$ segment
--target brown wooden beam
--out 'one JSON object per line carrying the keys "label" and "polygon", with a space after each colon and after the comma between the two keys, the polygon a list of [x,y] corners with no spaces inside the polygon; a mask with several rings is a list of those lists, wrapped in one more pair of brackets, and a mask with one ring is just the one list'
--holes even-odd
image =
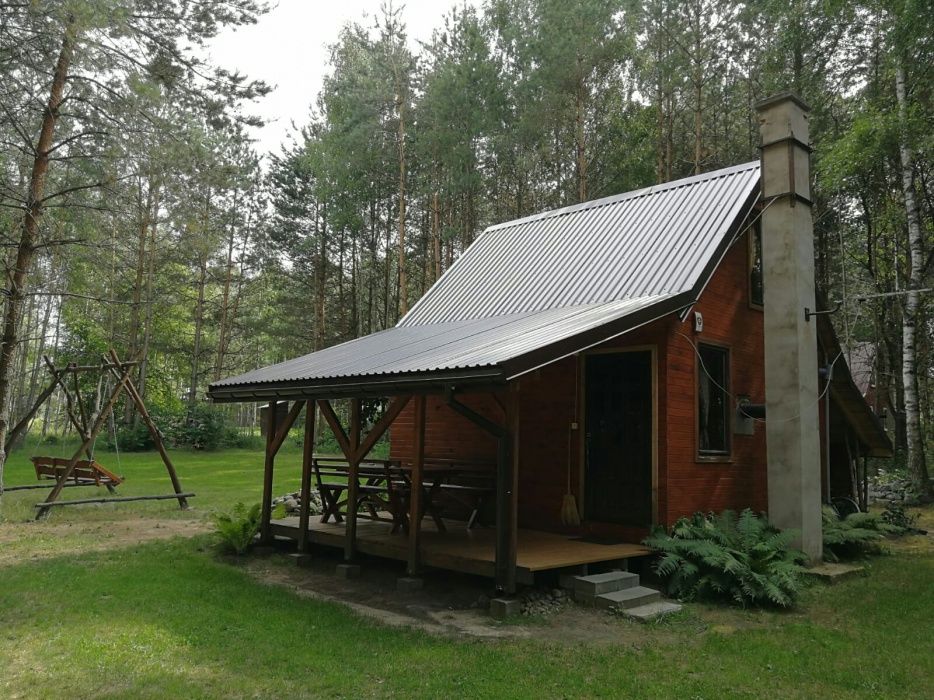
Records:
{"label": "brown wooden beam", "polygon": [[318,405],[321,411],[322,416],[328,424],[332,431],[340,449],[347,460],[351,461],[351,449],[349,439],[333,408],[328,400],[319,400]]}
{"label": "brown wooden beam", "polygon": [[278,402],[271,399],[268,405],[266,436],[267,440],[265,454],[263,488],[263,497],[261,508],[260,541],[265,544],[269,544],[272,540],[271,526],[271,517],[274,462],[276,453],[273,449],[276,431],[276,415],[278,408]]}
{"label": "brown wooden beam", "polygon": [[518,527],[517,523],[518,501],[519,418],[518,414],[519,396],[517,383],[507,387],[505,399],[506,418],[504,427],[481,415],[455,398],[452,390],[446,391],[445,399],[448,406],[497,439],[496,496],[496,530],[494,571],[497,591],[510,595],[516,592]]}
{"label": "brown wooden beam", "polygon": [[107,417],[112,410],[129,377],[130,367],[125,368],[105,405],[100,412],[90,433],[86,436],[81,445],[72,456],[62,473],[56,485],[49,494],[44,503],[40,505],[36,515],[36,520],[45,517],[48,513],[48,504],[56,500],[64,487],[65,483],[71,475],[82,453],[87,450],[102,428]]}
{"label": "brown wooden beam", "polygon": [[[142,397],[131,378],[127,375],[124,386],[130,398],[134,403],[140,416],[147,428],[168,474],[178,501],[180,509],[187,510],[188,506],[187,498],[183,492],[175,467],[165,447],[162,437],[149,412]],[[113,375],[116,371],[114,366],[122,366],[127,371],[138,363],[134,362],[121,362],[114,349],[109,350],[109,356],[113,363],[110,370]]]}
{"label": "brown wooden beam", "polygon": [[308,549],[308,530],[310,514],[310,500],[313,459],[313,454],[315,435],[315,420],[316,412],[314,400],[307,400],[305,404],[305,419],[303,449],[302,471],[300,489],[299,531],[297,544],[298,552],[303,553]]}
{"label": "brown wooden beam", "polygon": [[304,405],[303,401],[295,401],[287,415],[276,433],[272,448],[274,453],[277,454],[288,435]]}
{"label": "brown wooden beam", "polygon": [[497,591],[510,595],[516,592],[517,536],[517,497],[519,444],[518,429],[518,393],[511,388],[507,392],[506,401],[508,430],[498,439],[498,451],[496,481],[496,529],[495,574]]}
{"label": "brown wooden beam", "polygon": [[394,398],[387,409],[386,413],[380,419],[369,432],[357,450],[357,456],[361,462],[368,454],[405,407],[409,401],[410,396],[400,396]]}
{"label": "brown wooden beam", "polygon": [[[65,400],[65,411],[66,415],[78,434],[82,441],[87,438],[86,427],[78,419],[75,413],[71,394],[63,379],[64,372],[57,369],[48,357],[44,355],[43,359],[49,371],[55,379],[56,383],[61,387]],[[86,454],[89,459],[93,459],[93,455],[89,445]],[[120,373],[115,371],[115,377],[119,379]]]}
{"label": "brown wooden beam", "polygon": [[345,561],[351,561],[355,559],[356,551],[357,507],[359,495],[359,469],[360,459],[358,455],[358,449],[360,445],[361,425],[361,399],[355,398],[350,401],[350,427],[348,437],[348,448],[347,458],[349,463],[348,476],[348,490],[345,549]]}
{"label": "brown wooden beam", "polygon": [[422,519],[422,495],[426,410],[426,398],[423,394],[415,398],[414,422],[415,426],[414,445],[414,458],[410,477],[409,532],[407,567],[407,575],[414,576],[419,572],[420,566],[419,556],[421,523]]}
{"label": "brown wooden beam", "polygon": [[[46,503],[36,504],[35,507],[41,509],[48,509],[52,507],[99,503],[107,503],[160,500],[176,499],[179,494],[165,494],[163,495],[147,495],[123,497],[103,497],[62,501],[57,501],[50,503]],[[180,494],[185,497],[195,497],[195,493],[188,493]]]}
{"label": "brown wooden beam", "polygon": [[15,426],[9,431],[6,442],[4,446],[4,452],[8,455],[19,436],[28,426],[32,418],[45,401],[49,399],[58,384],[58,378],[54,376],[52,382],[38,395],[37,399],[33,405]]}

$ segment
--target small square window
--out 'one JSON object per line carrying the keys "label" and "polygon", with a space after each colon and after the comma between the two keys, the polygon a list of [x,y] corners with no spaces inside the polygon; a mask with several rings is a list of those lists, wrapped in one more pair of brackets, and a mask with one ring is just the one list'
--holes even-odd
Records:
{"label": "small square window", "polygon": [[702,344],[699,347],[698,376],[698,400],[697,404],[698,416],[698,452],[700,456],[724,456],[730,454],[729,397],[729,351],[725,348]]}

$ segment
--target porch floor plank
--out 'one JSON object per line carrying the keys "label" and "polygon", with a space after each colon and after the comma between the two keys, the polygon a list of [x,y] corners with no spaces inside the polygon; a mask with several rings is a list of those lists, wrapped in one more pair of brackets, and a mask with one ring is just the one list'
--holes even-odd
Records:
{"label": "porch floor plank", "polygon": [[[519,529],[517,567],[521,571],[531,573],[650,555],[650,550],[638,544],[624,543],[605,544],[585,541],[559,534],[527,529]],[[421,545],[421,561],[427,566],[492,577],[494,572],[495,548],[495,530],[491,528],[475,528],[471,529],[449,522],[447,532],[440,532],[427,519],[422,526]],[[405,561],[407,557],[407,537],[401,533],[391,534],[391,523],[377,521],[357,520],[357,548],[362,553]],[[314,544],[336,547],[344,547],[344,524],[309,522],[309,541]],[[272,521],[273,534],[298,539],[298,517],[289,517]]]}

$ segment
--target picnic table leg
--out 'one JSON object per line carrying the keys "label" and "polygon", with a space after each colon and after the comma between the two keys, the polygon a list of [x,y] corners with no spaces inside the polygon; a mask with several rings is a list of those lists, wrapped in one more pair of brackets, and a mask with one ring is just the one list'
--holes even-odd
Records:
{"label": "picnic table leg", "polygon": [[420,509],[419,516],[419,521],[426,515],[430,515],[439,532],[447,532],[446,527],[441,517],[436,498],[441,491],[443,476],[436,476],[434,480],[428,488],[423,488],[423,498]]}

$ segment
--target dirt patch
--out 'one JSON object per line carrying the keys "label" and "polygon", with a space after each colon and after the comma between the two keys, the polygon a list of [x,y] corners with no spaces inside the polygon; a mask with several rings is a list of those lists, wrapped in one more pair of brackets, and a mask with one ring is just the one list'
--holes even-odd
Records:
{"label": "dirt patch", "polygon": [[300,568],[284,553],[248,560],[244,568],[256,579],[268,584],[286,587],[300,596],[343,605],[364,617],[392,627],[408,627],[439,635],[493,640],[530,638],[563,645],[600,644],[641,648],[651,639],[655,642],[676,636],[675,629],[664,624],[649,627],[616,617],[607,612],[584,608],[572,603],[562,606],[558,612],[544,617],[515,617],[506,622],[496,621],[488,614],[486,604],[491,593],[490,580],[432,569],[422,575],[424,584],[421,590],[406,592],[397,591],[397,579],[405,574],[401,563],[373,558],[363,560],[361,577],[349,580],[335,576],[335,567],[341,561],[338,554],[327,552],[313,558],[309,566]]}
{"label": "dirt patch", "polygon": [[210,531],[210,524],[201,520],[163,519],[144,517],[133,517],[110,521],[64,522],[53,520],[46,522],[6,523],[0,524],[0,566],[21,562],[25,559],[35,560],[68,554],[101,551],[132,546],[137,544],[180,536],[190,537]]}

